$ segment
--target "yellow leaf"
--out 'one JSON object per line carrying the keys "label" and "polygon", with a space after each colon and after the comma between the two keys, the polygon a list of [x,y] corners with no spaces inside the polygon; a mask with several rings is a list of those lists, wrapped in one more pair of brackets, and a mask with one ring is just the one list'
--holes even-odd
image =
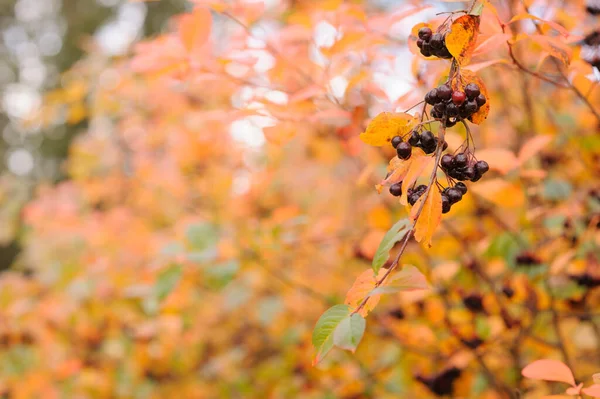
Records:
{"label": "yellow leaf", "polygon": [[430,247],[432,237],[441,222],[442,210],[442,200],[440,191],[436,187],[432,187],[426,199],[420,215],[417,215],[423,201],[423,197],[422,195],[412,208],[410,217],[413,222],[417,220],[415,227],[414,237],[418,242],[422,242]]}
{"label": "yellow leaf", "polygon": [[208,40],[211,31],[212,17],[208,8],[202,7],[197,7],[192,13],[184,15],[181,17],[179,25],[179,37],[186,50],[190,52],[194,49],[204,44]]}
{"label": "yellow leaf", "polygon": [[433,157],[426,154],[419,148],[413,148],[408,171],[406,173],[403,179],[403,187],[405,188],[400,199],[400,203],[407,206],[407,194],[408,188],[412,186],[417,180],[423,172],[427,166],[433,159]]}
{"label": "yellow leaf", "polygon": [[409,114],[405,113],[400,113],[382,112],[371,120],[365,132],[360,135],[360,138],[364,143],[375,146],[382,146],[390,142],[394,136],[407,134],[417,122],[417,119]]}
{"label": "yellow leaf", "polygon": [[453,22],[450,33],[446,37],[445,41],[448,49],[460,65],[464,65],[468,64],[475,48],[478,34],[479,33],[480,17],[473,15],[464,15]]}
{"label": "yellow leaf", "polygon": [[[344,303],[354,308],[358,307],[363,300],[375,287],[376,281],[382,277],[387,271],[387,269],[381,269],[376,277],[374,277],[373,270],[369,268],[359,275],[350,289],[347,293]],[[381,295],[371,295],[365,305],[358,313],[365,317],[379,302]]]}
{"label": "yellow leaf", "polygon": [[474,114],[470,118],[473,123],[478,125],[482,123],[487,117],[490,109],[490,97],[488,93],[487,89],[482,79],[473,72],[469,70],[465,69],[461,69],[461,75],[460,88],[464,91],[465,86],[470,83],[474,83],[478,85],[482,94],[486,97],[487,100],[485,104]]}

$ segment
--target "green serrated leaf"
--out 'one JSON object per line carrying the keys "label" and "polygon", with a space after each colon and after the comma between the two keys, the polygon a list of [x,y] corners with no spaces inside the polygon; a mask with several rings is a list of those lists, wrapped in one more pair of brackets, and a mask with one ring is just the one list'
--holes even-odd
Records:
{"label": "green serrated leaf", "polygon": [[177,264],[171,266],[164,270],[159,274],[156,282],[154,286],[154,293],[156,298],[161,301],[168,296],[175,287],[179,281],[181,277],[182,273],[182,266]]}
{"label": "green serrated leaf", "polygon": [[389,257],[389,252],[397,242],[401,240],[410,224],[408,219],[406,218],[395,223],[384,236],[379,246],[373,259],[372,266],[375,275],[377,275],[380,269]]}
{"label": "green serrated leaf", "polygon": [[333,333],[333,339],[334,345],[342,349],[349,350],[353,352],[355,351],[363,336],[366,325],[365,319],[360,314],[356,313],[346,317],[338,324]]}
{"label": "green serrated leaf", "polygon": [[312,342],[316,352],[313,362],[313,366],[322,360],[333,347],[334,343],[333,332],[342,320],[350,314],[350,307],[344,304],[340,304],[332,307],[323,313],[317,322],[313,331]]}

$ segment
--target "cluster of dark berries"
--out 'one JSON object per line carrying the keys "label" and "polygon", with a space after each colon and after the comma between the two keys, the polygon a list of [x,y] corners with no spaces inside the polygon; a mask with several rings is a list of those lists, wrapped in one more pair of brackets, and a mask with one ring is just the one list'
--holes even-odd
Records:
{"label": "cluster of dark berries", "polygon": [[448,187],[443,190],[441,195],[442,203],[442,213],[447,213],[451,210],[451,206],[456,203],[460,201],[467,192],[467,188],[465,184],[461,182],[457,182],[453,187]]}
{"label": "cluster of dark berries", "polygon": [[423,27],[418,32],[418,38],[416,43],[420,50],[421,54],[427,57],[434,56],[445,59],[450,59],[453,57],[446,46],[445,39],[445,35],[438,33],[433,33],[429,27]]}
{"label": "cluster of dark berries", "polygon": [[596,68],[600,69],[600,31],[594,31],[586,36],[582,41],[581,54],[581,58],[586,62]]}
{"label": "cluster of dark berries", "polygon": [[468,119],[475,113],[487,102],[486,96],[482,94],[478,85],[474,83],[470,83],[465,86],[464,91],[454,90],[446,84],[433,89],[426,94],[425,98],[425,102],[433,106],[431,113],[432,117],[438,119],[446,118],[446,126],[451,127],[461,119]]}
{"label": "cluster of dark berries", "polygon": [[425,193],[427,189],[427,185],[419,185],[419,186],[412,188],[411,188],[407,191],[407,195],[408,203],[412,206],[416,203],[421,196]]}
{"label": "cluster of dark berries", "polygon": [[586,11],[590,14],[595,16],[596,15],[600,15],[600,0],[587,0],[586,5]]}
{"label": "cluster of dark berries", "polygon": [[460,181],[469,180],[473,182],[480,180],[483,175],[489,170],[489,166],[487,162],[482,160],[478,161],[471,159],[464,153],[460,153],[453,156],[449,154],[445,154],[440,161],[440,165],[446,174],[450,177]]}
{"label": "cluster of dark berries", "polygon": [[[427,130],[420,133],[417,130],[411,131],[407,141],[404,141],[401,136],[396,136],[392,138],[391,143],[396,150],[397,154],[400,159],[409,159],[411,156],[413,147],[419,147],[427,154],[433,153],[437,147],[438,138],[434,136],[432,132]],[[444,140],[443,149],[444,151],[448,145]]]}

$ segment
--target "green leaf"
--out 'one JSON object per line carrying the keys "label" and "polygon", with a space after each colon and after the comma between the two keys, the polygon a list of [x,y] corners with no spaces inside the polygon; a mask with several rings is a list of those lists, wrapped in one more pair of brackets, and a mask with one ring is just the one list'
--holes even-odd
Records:
{"label": "green leaf", "polygon": [[205,269],[205,271],[207,278],[207,284],[212,288],[216,289],[220,289],[226,286],[233,278],[239,269],[239,264],[236,260],[232,260],[226,262],[211,266]]}
{"label": "green leaf", "polygon": [[315,357],[312,364],[315,365],[322,360],[333,347],[334,343],[333,334],[335,329],[344,318],[350,314],[350,308],[348,305],[340,304],[332,307],[323,313],[317,322],[313,331],[312,340],[313,345],[316,351]]}
{"label": "green leaf", "polygon": [[213,245],[218,241],[218,233],[216,229],[212,224],[206,223],[197,223],[189,226],[186,231],[186,239],[192,249],[199,250],[207,249]]}
{"label": "green leaf", "polygon": [[416,267],[409,265],[405,266],[397,273],[393,277],[389,279],[387,284],[374,289],[367,295],[370,296],[380,294],[385,294],[396,293],[402,291],[407,291],[428,289],[429,285],[424,275]]}
{"label": "green leaf", "polygon": [[356,313],[346,317],[338,324],[333,333],[333,340],[335,345],[340,348],[354,352],[361,340],[365,331],[366,323],[365,319],[360,314]]}
{"label": "green leaf", "polygon": [[182,265],[172,265],[160,273],[154,286],[154,293],[156,298],[161,301],[168,296],[175,287],[179,281],[181,277],[182,273]]}
{"label": "green leaf", "polygon": [[548,179],[544,184],[542,195],[546,199],[558,201],[567,199],[571,194],[572,190],[572,186],[567,181],[561,180]]}
{"label": "green leaf", "polygon": [[408,219],[406,218],[400,220],[391,227],[385,235],[382,240],[373,259],[372,266],[375,275],[377,275],[380,269],[389,257],[389,252],[397,242],[401,240],[410,224]]}

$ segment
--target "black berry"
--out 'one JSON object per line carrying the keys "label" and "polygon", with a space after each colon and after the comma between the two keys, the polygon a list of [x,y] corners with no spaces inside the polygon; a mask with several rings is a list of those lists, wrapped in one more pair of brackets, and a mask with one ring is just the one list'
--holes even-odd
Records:
{"label": "black berry", "polygon": [[413,146],[418,146],[421,138],[420,134],[416,131],[412,131],[410,138],[408,139],[408,143],[412,145]]}
{"label": "black berry", "polygon": [[421,144],[426,148],[431,148],[431,147],[435,148],[436,144],[434,134],[430,131],[424,131],[421,135]]}
{"label": "black berry", "polygon": [[422,49],[423,43],[424,43],[423,40],[419,38],[419,39],[416,40],[416,44],[419,49]]}
{"label": "black berry", "polygon": [[433,50],[441,50],[444,45],[444,38],[442,34],[437,33],[432,35],[430,40],[429,41],[430,44]]}
{"label": "black berry", "polygon": [[402,138],[400,136],[396,136],[392,138],[391,143],[394,148],[398,148],[396,147],[402,142]]}
{"label": "black berry", "polygon": [[439,102],[438,94],[437,89],[433,88],[435,89],[430,90],[425,96],[425,100],[428,104],[433,105]]}
{"label": "black berry", "polygon": [[461,168],[467,165],[468,159],[466,154],[464,153],[460,153],[454,156],[454,165],[459,168]]}
{"label": "black berry", "polygon": [[467,97],[471,100],[475,99],[480,93],[480,89],[478,85],[474,83],[470,83],[465,86],[464,90]]}
{"label": "black berry", "polygon": [[451,99],[453,91],[449,85],[442,85],[437,88],[437,96],[440,100],[447,101]]}
{"label": "black berry", "polygon": [[467,192],[467,187],[464,183],[460,182],[459,182],[455,184],[454,188],[455,188],[461,191],[461,192],[464,196]]}
{"label": "black berry", "polygon": [[449,103],[446,107],[446,115],[449,117],[454,117],[459,115],[459,110],[458,106],[453,103]]}
{"label": "black berry", "polygon": [[479,107],[483,106],[487,101],[486,97],[482,94],[481,94],[476,97],[476,102]]}
{"label": "black berry", "polygon": [[389,189],[389,191],[392,195],[397,197],[401,195],[402,195],[402,183],[400,182],[401,183],[396,183],[391,185]]}
{"label": "black berry", "polygon": [[418,34],[419,39],[420,39],[424,41],[429,41],[429,40],[432,36],[433,32],[432,32],[431,28],[427,27],[423,27],[419,29]]}
{"label": "black berry", "polygon": [[483,303],[483,299],[480,295],[474,294],[466,296],[463,300],[463,303],[467,309],[468,309],[473,312],[481,312],[484,310]]}
{"label": "black berry", "polygon": [[443,193],[441,197],[442,201],[442,213],[444,213],[444,214],[449,212],[451,208],[451,203],[448,197],[444,194]]}
{"label": "black berry", "polygon": [[406,159],[410,158],[412,150],[412,146],[409,143],[405,142],[400,142],[396,148],[398,157],[402,159]]}
{"label": "black berry", "polygon": [[476,102],[474,101],[468,101],[465,105],[465,109],[469,116],[478,111],[478,106]]}
{"label": "black berry", "polygon": [[475,169],[477,174],[483,175],[484,174],[489,170],[489,166],[487,162],[483,160],[479,160],[481,161],[476,162],[474,166]]}
{"label": "black berry", "polygon": [[452,204],[459,202],[462,198],[463,194],[462,193],[459,189],[455,188],[450,188],[446,190],[446,195],[450,201],[451,205]]}
{"label": "black berry", "polygon": [[466,168],[465,169],[463,173],[466,180],[471,180],[476,177],[476,173],[473,167],[471,166],[470,166]]}
{"label": "black berry", "polygon": [[442,168],[447,170],[452,168],[453,166],[453,156],[449,154],[444,154],[446,155],[443,155],[440,161],[441,166]]}

